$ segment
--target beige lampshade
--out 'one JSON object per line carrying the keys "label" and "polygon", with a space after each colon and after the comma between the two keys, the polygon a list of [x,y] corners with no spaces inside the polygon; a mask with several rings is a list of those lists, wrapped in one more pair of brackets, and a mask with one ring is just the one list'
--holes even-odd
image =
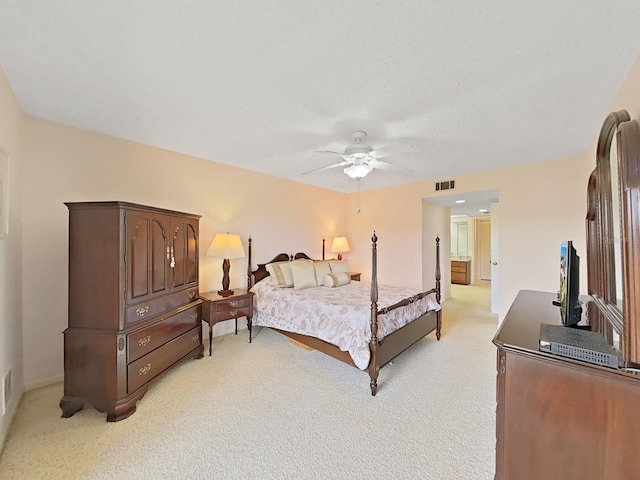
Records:
{"label": "beige lampshade", "polygon": [[245,258],[245,253],[239,235],[226,233],[217,233],[208,248],[206,255],[224,259]]}
{"label": "beige lampshade", "polygon": [[331,253],[339,253],[350,252],[349,244],[347,238],[343,236],[338,237],[334,237],[331,248]]}

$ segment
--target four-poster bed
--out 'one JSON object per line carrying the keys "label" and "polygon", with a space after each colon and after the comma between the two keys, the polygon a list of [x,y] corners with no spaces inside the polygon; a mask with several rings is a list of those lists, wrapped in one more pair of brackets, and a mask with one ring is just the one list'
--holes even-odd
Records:
{"label": "four-poster bed", "polygon": [[[374,231],[372,238],[372,272],[370,285],[352,282],[338,289],[321,286],[306,289],[280,288],[269,279],[268,265],[282,262],[311,260],[304,252],[293,256],[281,253],[252,272],[252,239],[248,240],[248,288],[255,294],[253,325],[266,326],[310,348],[317,350],[369,373],[371,393],[376,396],[378,387],[377,380],[380,369],[425,336],[435,330],[437,340],[441,335],[440,281],[440,239],[436,237],[436,258],[435,287],[425,292],[417,293],[398,287],[379,286],[377,279],[377,237]],[[339,326],[326,327],[334,319]],[[363,306],[363,288],[368,298]],[[270,298],[275,298],[275,303],[269,304]]]}

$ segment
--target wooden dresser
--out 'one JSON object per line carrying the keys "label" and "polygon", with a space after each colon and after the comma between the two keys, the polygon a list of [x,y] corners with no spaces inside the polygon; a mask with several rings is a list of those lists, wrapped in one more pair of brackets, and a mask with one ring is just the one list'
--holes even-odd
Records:
{"label": "wooden dresser", "polygon": [[493,341],[498,348],[497,361],[496,480],[580,479],[585,480],[618,479],[638,479],[637,438],[640,427],[640,416],[636,413],[640,400],[640,377],[617,369],[608,368],[539,351],[540,323],[560,324],[560,311],[551,302],[557,298],[555,293],[523,290],[519,292]]}
{"label": "wooden dresser", "polygon": [[66,203],[69,210],[69,303],[68,327],[64,332],[64,395],[60,403],[63,417],[69,417],[82,408],[85,402],[107,413],[107,421],[118,421],[134,413],[138,402],[152,383],[183,359],[203,357],[201,301],[199,297],[198,270],[198,248],[199,216],[122,202]]}
{"label": "wooden dresser", "polygon": [[[573,342],[583,350],[572,351],[568,348],[558,350],[581,358],[577,360],[539,351],[540,323],[561,324],[559,308],[552,305],[558,294],[524,290],[519,292],[494,339],[498,352],[497,366],[496,479],[522,480],[547,478],[560,479],[640,479],[637,456],[638,434],[640,430],[640,306],[638,299],[640,280],[640,124],[624,110],[609,113],[601,129],[596,150],[596,164],[587,185],[586,242],[586,264],[588,295],[582,297],[583,316],[592,332],[590,341]],[[584,358],[597,361],[597,354],[585,355],[585,350],[595,350],[590,344],[609,346],[603,350],[616,353],[618,368],[611,368],[585,362]]]}
{"label": "wooden dresser", "polygon": [[455,260],[451,260],[451,283],[457,284],[468,285],[471,283],[471,274],[470,261],[468,260],[463,261]]}

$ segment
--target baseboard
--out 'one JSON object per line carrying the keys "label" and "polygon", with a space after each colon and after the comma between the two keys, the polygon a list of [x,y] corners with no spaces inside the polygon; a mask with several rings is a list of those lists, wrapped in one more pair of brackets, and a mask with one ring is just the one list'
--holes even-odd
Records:
{"label": "baseboard", "polygon": [[0,456],[1,456],[7,439],[10,428],[15,418],[18,408],[14,407],[12,410],[7,412],[8,417],[7,417],[5,426],[4,424],[2,430],[0,433]]}
{"label": "baseboard", "polygon": [[3,418],[3,422],[0,430],[0,456],[1,456],[12,424],[15,418],[20,404],[24,395],[24,390],[17,392],[17,398],[14,398],[10,403],[8,410]]}
{"label": "baseboard", "polygon": [[65,376],[59,375],[54,377],[29,384],[30,385],[25,385],[22,391],[18,392],[18,398],[12,401],[8,412],[7,413],[8,416],[3,425],[2,431],[0,431],[0,455],[4,448],[9,431],[17,413],[20,404],[25,393],[29,391],[48,386],[63,382]]}
{"label": "baseboard", "polygon": [[36,382],[26,385],[24,391],[26,392],[40,388],[63,382],[64,380],[64,375],[57,375],[59,376],[52,377]]}

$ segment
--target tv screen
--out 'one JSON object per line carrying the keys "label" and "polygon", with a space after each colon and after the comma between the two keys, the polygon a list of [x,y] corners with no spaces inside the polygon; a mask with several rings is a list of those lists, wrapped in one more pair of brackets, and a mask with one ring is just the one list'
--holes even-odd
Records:
{"label": "tv screen", "polygon": [[567,241],[561,243],[560,254],[560,289],[558,293],[558,302],[553,302],[560,307],[561,320],[564,325],[573,326],[577,324],[581,320],[582,308],[579,299],[579,258],[571,241]]}

